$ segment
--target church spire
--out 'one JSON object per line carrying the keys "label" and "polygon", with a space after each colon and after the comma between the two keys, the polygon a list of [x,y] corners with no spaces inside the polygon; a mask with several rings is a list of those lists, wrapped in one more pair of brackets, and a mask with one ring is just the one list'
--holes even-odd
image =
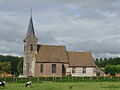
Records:
{"label": "church spire", "polygon": [[32,11],[30,11],[30,21],[29,22],[27,34],[25,39],[24,40],[24,58],[23,67],[24,65],[23,70],[23,75],[27,77],[28,76],[35,76],[35,69],[36,71],[35,66],[35,62],[36,64],[34,57],[37,52],[37,44],[38,40],[35,35],[33,23],[32,18]]}
{"label": "church spire", "polygon": [[30,35],[35,35],[34,30],[33,22],[32,17],[32,8],[30,11],[31,16],[30,14],[30,19],[28,28],[27,37]]}

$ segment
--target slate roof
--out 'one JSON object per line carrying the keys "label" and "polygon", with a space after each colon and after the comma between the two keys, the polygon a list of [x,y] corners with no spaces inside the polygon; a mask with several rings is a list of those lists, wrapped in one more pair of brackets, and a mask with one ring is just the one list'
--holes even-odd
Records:
{"label": "slate roof", "polygon": [[35,35],[34,31],[33,20],[32,22],[32,17],[31,15],[28,28],[27,37],[33,34],[34,35]]}

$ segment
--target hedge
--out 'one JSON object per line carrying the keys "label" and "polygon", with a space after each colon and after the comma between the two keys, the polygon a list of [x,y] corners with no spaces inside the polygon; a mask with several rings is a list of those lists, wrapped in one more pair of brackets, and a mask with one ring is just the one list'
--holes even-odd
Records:
{"label": "hedge", "polygon": [[47,82],[52,82],[50,81],[55,82],[86,82],[87,80],[87,82],[91,81],[89,82],[94,81],[100,81],[98,82],[103,81],[120,81],[120,77],[114,77],[116,76],[112,77],[36,77],[22,78],[15,78],[17,77],[13,78],[14,77],[10,78],[0,78],[0,81],[12,82],[23,83],[28,82],[26,81],[31,81],[35,83],[44,82],[49,81]]}

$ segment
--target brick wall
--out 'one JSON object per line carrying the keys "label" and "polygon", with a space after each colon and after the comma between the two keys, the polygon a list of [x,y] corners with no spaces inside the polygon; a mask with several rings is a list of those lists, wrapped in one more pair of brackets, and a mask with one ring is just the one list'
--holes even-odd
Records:
{"label": "brick wall", "polygon": [[[62,73],[62,66],[63,64],[61,63],[36,63],[36,77],[41,77],[39,76],[48,77],[52,76],[50,77],[55,76],[61,76],[66,75]],[[52,64],[56,64],[56,73],[52,73]],[[43,73],[40,72],[40,65],[43,64]],[[68,64],[65,64],[64,63],[65,68],[68,67]]]}

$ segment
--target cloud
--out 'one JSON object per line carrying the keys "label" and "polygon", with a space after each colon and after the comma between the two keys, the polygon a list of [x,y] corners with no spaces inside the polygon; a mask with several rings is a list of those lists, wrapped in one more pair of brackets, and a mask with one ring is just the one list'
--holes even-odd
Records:
{"label": "cloud", "polygon": [[46,44],[57,44],[58,43],[54,36],[53,37],[53,33],[49,31],[45,32],[38,31],[37,36],[38,40],[39,38],[39,43]]}
{"label": "cloud", "polygon": [[119,36],[117,37],[116,37],[105,39],[101,41],[90,40],[73,43],[70,43],[69,41],[68,46],[68,50],[83,51],[89,51],[89,50],[93,52],[96,57],[102,57],[100,56],[104,57],[108,57],[113,56],[111,57],[120,56],[120,38],[119,40],[120,36]]}

